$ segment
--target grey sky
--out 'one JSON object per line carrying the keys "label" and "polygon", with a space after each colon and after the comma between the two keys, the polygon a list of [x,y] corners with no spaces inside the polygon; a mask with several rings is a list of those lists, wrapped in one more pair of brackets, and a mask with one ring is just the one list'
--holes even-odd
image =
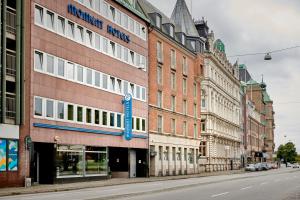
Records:
{"label": "grey sky", "polygon": [[[192,14],[195,19],[201,19],[203,16],[208,22],[210,29],[214,31],[215,39],[219,38],[225,43],[227,55],[262,52],[279,49],[292,46],[300,45],[300,11],[300,0],[250,0],[193,0],[192,5],[190,0],[186,0],[189,7],[193,6]],[[300,48],[295,49],[272,55],[273,59],[270,61],[264,61],[262,56],[256,56],[242,57],[238,58],[240,63],[246,64],[251,74],[257,81],[261,81],[261,74],[264,74],[264,79],[267,84],[268,92],[274,102],[276,130],[275,131],[275,138],[276,147],[280,144],[290,140],[296,144],[298,153],[300,153],[300,124],[297,117],[300,112]],[[176,1],[177,0],[148,0],[158,8],[170,16]],[[287,136],[285,141],[284,135]]]}

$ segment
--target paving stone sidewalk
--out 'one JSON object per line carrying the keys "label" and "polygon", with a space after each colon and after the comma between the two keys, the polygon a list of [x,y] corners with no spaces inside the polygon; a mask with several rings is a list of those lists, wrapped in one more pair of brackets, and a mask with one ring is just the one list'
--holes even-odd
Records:
{"label": "paving stone sidewalk", "polygon": [[189,175],[171,176],[158,177],[142,178],[116,178],[98,181],[79,182],[73,183],[60,184],[44,185],[35,185],[31,187],[27,188],[22,187],[4,188],[0,188],[0,197],[4,196],[15,195],[27,194],[38,193],[52,192],[65,191],[82,189],[108,186],[128,184],[159,181],[172,180],[192,178],[201,177],[212,176],[225,175],[245,173],[244,170],[232,170],[234,171],[211,172],[205,172],[198,174]]}

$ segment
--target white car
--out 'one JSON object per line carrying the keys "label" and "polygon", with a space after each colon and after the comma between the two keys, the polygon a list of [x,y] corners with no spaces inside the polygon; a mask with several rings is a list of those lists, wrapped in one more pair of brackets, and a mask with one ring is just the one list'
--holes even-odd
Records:
{"label": "white car", "polygon": [[293,166],[293,168],[300,168],[300,165],[297,163],[296,162]]}

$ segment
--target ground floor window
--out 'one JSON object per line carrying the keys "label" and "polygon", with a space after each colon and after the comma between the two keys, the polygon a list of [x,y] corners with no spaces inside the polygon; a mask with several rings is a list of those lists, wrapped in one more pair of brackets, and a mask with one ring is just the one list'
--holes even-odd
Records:
{"label": "ground floor window", "polygon": [[107,157],[107,147],[92,147],[77,145],[59,145],[57,149],[56,160],[56,170],[57,178],[78,177],[92,176],[103,175],[107,175],[108,166]]}
{"label": "ground floor window", "polygon": [[16,140],[14,140],[0,139],[0,172],[9,171],[17,171],[18,169],[18,141]]}

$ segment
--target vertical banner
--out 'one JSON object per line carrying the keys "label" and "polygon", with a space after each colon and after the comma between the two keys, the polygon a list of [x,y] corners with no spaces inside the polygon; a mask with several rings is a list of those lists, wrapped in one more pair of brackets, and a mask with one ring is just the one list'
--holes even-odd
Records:
{"label": "vertical banner", "polygon": [[8,153],[8,170],[11,171],[17,171],[18,169],[18,141],[13,140],[9,140],[8,143],[8,148],[9,146]]}
{"label": "vertical banner", "polygon": [[127,140],[131,140],[132,138],[132,96],[130,94],[126,94],[122,103],[124,104],[124,134],[124,138]]}
{"label": "vertical banner", "polygon": [[6,145],[7,147],[6,143],[6,140],[0,139],[0,171],[6,171]]}

